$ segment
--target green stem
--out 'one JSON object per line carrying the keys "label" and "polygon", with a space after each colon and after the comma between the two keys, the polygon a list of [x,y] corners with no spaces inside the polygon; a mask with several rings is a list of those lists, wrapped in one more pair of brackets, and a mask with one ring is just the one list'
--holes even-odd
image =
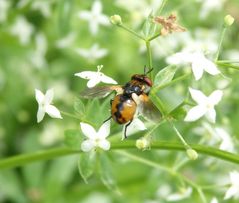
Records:
{"label": "green stem", "polygon": [[[150,45],[150,41],[147,40],[145,41],[147,52],[148,63],[149,69],[153,68],[152,61],[152,57]],[[150,78],[152,78],[152,72],[150,72]]]}
{"label": "green stem", "polygon": [[138,38],[145,41],[144,37],[143,37],[137,33],[133,30],[132,30],[124,25],[122,24],[118,25],[117,26],[123,29],[132,34]]}
{"label": "green stem", "polygon": [[185,147],[186,151],[187,149],[191,149],[191,148],[187,142],[185,140],[181,134],[170,119],[168,119],[168,121],[171,126],[175,132],[176,134],[179,138]]}
{"label": "green stem", "polygon": [[234,69],[239,70],[239,66],[232,64],[226,63],[222,63],[218,61],[218,62],[215,63],[220,66],[222,68],[230,68]]}
{"label": "green stem", "polygon": [[177,177],[182,180],[186,182],[190,185],[195,189],[196,189],[199,195],[202,200],[203,203],[205,203],[207,202],[205,197],[200,186],[195,183],[186,177],[177,172],[170,168],[166,167],[154,162],[147,159],[145,159],[141,157],[139,157],[130,153],[129,153],[122,151],[117,151],[117,153],[124,156],[129,158],[133,160],[157,169],[162,170],[172,175]]}
{"label": "green stem", "polygon": [[215,57],[215,61],[217,61],[219,57],[219,55],[222,45],[223,40],[227,29],[228,28],[223,26],[222,33],[221,34],[219,43],[217,52]]}
{"label": "green stem", "polygon": [[[18,155],[4,159],[0,160],[0,169],[10,168],[14,168],[15,167],[20,166],[34,162],[34,161],[47,160],[63,156],[77,154],[82,152],[78,150],[73,150],[68,148],[64,148],[60,147],[62,148],[58,148],[41,151],[26,154]],[[228,161],[232,163],[239,164],[239,155],[235,154],[215,148],[201,145],[190,144],[190,146],[194,149],[199,153],[204,154],[220,159]],[[151,149],[166,150],[172,150],[183,151],[185,150],[185,146],[179,143],[159,142],[153,142],[151,145]],[[135,141],[131,140],[127,141],[119,142],[115,143],[111,143],[111,148],[112,150],[117,149],[136,149],[135,145]]]}
{"label": "green stem", "polygon": [[155,39],[161,35],[161,33],[158,33],[148,39],[148,41],[151,41]]}
{"label": "green stem", "polygon": [[70,113],[62,111],[60,111],[60,113],[66,116],[80,120],[82,120],[80,118]]}

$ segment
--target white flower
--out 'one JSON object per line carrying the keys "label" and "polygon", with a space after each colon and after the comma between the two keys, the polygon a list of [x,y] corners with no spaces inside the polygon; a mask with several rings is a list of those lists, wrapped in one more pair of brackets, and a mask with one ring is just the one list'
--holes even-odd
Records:
{"label": "white flower", "polygon": [[209,123],[203,122],[202,125],[202,127],[198,127],[194,129],[194,132],[201,136],[203,136],[204,140],[208,143],[207,144],[215,146],[219,146],[219,149],[231,152],[235,152],[235,149],[233,141],[230,135],[224,128],[220,127],[211,126]]}
{"label": "white flower", "polygon": [[8,0],[0,0],[0,23],[4,22],[5,20],[6,22],[8,12],[10,5],[10,1]]}
{"label": "white flower", "polygon": [[59,48],[63,48],[61,49],[68,47],[72,45],[76,37],[76,33],[72,32],[68,34],[62,38],[56,41],[56,47]]}
{"label": "white flower", "polygon": [[103,67],[103,65],[98,65],[97,68],[98,69],[97,72],[91,71],[85,71],[74,74],[74,75],[82,78],[85,79],[89,80],[86,87],[91,88],[95,86],[99,83],[101,82],[109,84],[117,84],[117,82],[111,78],[107,76],[101,72],[100,72]]}
{"label": "white flower", "polygon": [[24,45],[28,44],[30,41],[31,36],[34,30],[33,26],[22,16],[19,16],[15,22],[16,23],[12,26],[10,31],[12,35],[14,35],[18,37],[20,41],[21,44]]}
{"label": "white flower", "polygon": [[202,0],[197,0],[198,2],[202,2],[202,7],[200,13],[200,18],[205,19],[212,11],[216,12],[214,11],[219,11],[224,8],[223,7],[224,3],[227,0],[212,0],[208,1]]}
{"label": "white flower", "polygon": [[[137,118],[138,117],[134,118],[130,125],[127,128],[126,135],[127,137],[137,132],[138,131],[143,131],[147,129],[143,122],[139,119]],[[122,141],[125,137],[124,138],[125,127],[127,124],[123,126]]]}
{"label": "white flower", "polygon": [[38,33],[35,39],[36,47],[33,53],[32,53],[30,57],[30,62],[31,60],[32,64],[38,68],[42,68],[46,66],[47,64],[45,57],[45,56],[47,49],[47,41],[45,35],[42,33]]}
{"label": "white flower", "polygon": [[81,150],[85,152],[88,152],[92,150],[92,149],[96,149],[98,147],[103,149],[104,150],[109,150],[110,148],[110,142],[107,140],[105,139],[109,136],[110,132],[110,121],[107,121],[101,126],[98,132],[96,132],[94,128],[90,125],[86,123],[81,122],[80,125],[81,129],[83,133],[88,139],[82,142],[81,146]]}
{"label": "white flower", "polygon": [[51,2],[49,1],[45,1],[39,0],[41,1],[33,1],[32,5],[31,6],[32,9],[35,10],[39,10],[45,18],[46,17],[50,17],[51,15]]}
{"label": "white flower", "polygon": [[102,4],[99,0],[95,0],[93,4],[90,12],[85,10],[78,13],[79,18],[83,19],[87,21],[89,21],[89,27],[92,34],[95,35],[97,34],[98,30],[100,24],[103,25],[107,26],[111,24],[110,23],[108,17],[106,15],[102,14]]}
{"label": "white flower", "polygon": [[216,117],[216,112],[214,108],[214,106],[218,104],[220,101],[222,97],[223,93],[221,90],[216,90],[209,95],[211,96],[205,96],[200,90],[192,89],[194,88],[189,88],[189,89],[191,96],[193,99],[198,105],[190,109],[186,116],[184,120],[189,122],[197,120],[203,116],[204,115],[206,115],[207,118],[210,122],[215,123]]}
{"label": "white flower", "polygon": [[202,76],[204,71],[205,71],[212,75],[216,75],[220,73],[216,66],[213,62],[206,58],[204,54],[200,52],[196,52],[192,53],[184,51],[183,52],[179,52],[167,58],[167,62],[170,64],[174,64],[176,65],[188,63],[191,63],[192,69],[192,71],[196,80],[199,80]]}
{"label": "white flower", "polygon": [[216,197],[212,198],[213,199],[209,202],[212,203],[218,203],[218,201]]}
{"label": "white flower", "polygon": [[108,53],[107,49],[99,48],[99,45],[98,44],[94,44],[90,49],[87,49],[77,48],[76,51],[78,54],[87,59],[92,61],[102,58],[108,54]]}
{"label": "white flower", "polygon": [[166,200],[169,201],[179,201],[186,198],[190,197],[192,193],[192,188],[190,187],[186,188],[181,188],[181,191],[178,193],[174,193],[167,196]]}
{"label": "white flower", "polygon": [[229,199],[233,197],[235,197],[237,200],[239,197],[239,172],[235,171],[231,172],[230,173],[230,179],[231,185],[228,190],[227,190],[225,195],[224,198],[225,199]]}
{"label": "white flower", "polygon": [[62,119],[60,112],[55,106],[51,105],[53,98],[54,94],[53,89],[48,89],[45,95],[40,91],[41,90],[35,89],[35,97],[38,103],[37,121],[39,123],[44,117],[45,113],[46,113],[50,116],[54,118],[58,118]]}

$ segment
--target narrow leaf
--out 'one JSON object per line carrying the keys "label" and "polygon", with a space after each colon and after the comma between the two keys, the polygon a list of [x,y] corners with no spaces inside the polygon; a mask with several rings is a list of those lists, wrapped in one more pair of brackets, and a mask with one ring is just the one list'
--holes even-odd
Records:
{"label": "narrow leaf", "polygon": [[102,153],[99,155],[100,167],[100,173],[101,179],[103,183],[107,188],[116,192],[118,192],[116,181],[112,171],[112,167],[110,162],[106,153]]}
{"label": "narrow leaf", "polygon": [[155,77],[154,82],[155,87],[160,86],[171,81],[173,78],[177,70],[177,66],[170,65],[168,66],[163,69],[159,71]]}
{"label": "narrow leaf", "polygon": [[153,36],[154,36],[155,32],[156,32],[157,26],[153,21],[153,17],[154,19],[152,12],[151,12],[147,18],[144,23],[143,29],[143,33],[145,38],[149,38]]}
{"label": "narrow leaf", "polygon": [[79,113],[79,116],[84,117],[85,113],[85,106],[83,102],[82,102],[78,97],[74,103],[74,110],[75,110],[78,115]]}
{"label": "narrow leaf", "polygon": [[79,172],[81,176],[85,182],[86,183],[88,183],[88,177],[89,179],[92,175],[94,171],[96,162],[95,156],[95,152],[93,151],[89,153],[84,153],[80,154],[80,157],[78,162],[78,166]]}

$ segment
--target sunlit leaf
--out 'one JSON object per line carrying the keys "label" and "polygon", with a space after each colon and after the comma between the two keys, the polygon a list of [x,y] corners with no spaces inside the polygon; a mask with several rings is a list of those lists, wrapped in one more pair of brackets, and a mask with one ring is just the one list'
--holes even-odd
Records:
{"label": "sunlit leaf", "polygon": [[76,112],[80,117],[84,117],[85,115],[85,106],[83,102],[82,102],[78,97],[74,103],[74,109]]}
{"label": "sunlit leaf", "polygon": [[106,153],[101,153],[100,155],[99,153],[100,169],[100,176],[103,183],[108,189],[113,190],[116,192],[118,191],[116,181],[112,171],[112,164],[111,164],[109,159]]}
{"label": "sunlit leaf", "polygon": [[171,66],[168,66],[158,72],[155,77],[154,82],[154,86],[160,86],[171,81],[173,78],[177,70],[177,66],[169,65]]}
{"label": "sunlit leaf", "polygon": [[80,157],[78,162],[78,166],[79,172],[81,176],[85,182],[86,183],[88,183],[88,177],[89,179],[92,175],[94,171],[96,162],[95,156],[95,152],[93,151],[89,153],[84,153],[80,154]]}
{"label": "sunlit leaf", "polygon": [[156,32],[157,26],[153,21],[153,17],[154,19],[152,12],[151,12],[147,18],[144,23],[143,29],[143,33],[145,38],[149,38],[153,36],[154,36],[155,32]]}

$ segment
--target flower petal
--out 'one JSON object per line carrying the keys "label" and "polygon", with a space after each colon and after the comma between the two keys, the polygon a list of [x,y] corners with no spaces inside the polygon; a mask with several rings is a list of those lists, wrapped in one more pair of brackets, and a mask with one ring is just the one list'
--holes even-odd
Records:
{"label": "flower petal", "polygon": [[88,88],[92,88],[97,85],[100,81],[100,78],[98,77],[94,78],[93,80],[93,78],[91,79],[87,82],[87,86]]}
{"label": "flower petal", "polygon": [[43,108],[39,106],[38,108],[37,115],[37,121],[38,123],[42,121],[44,117],[45,113],[45,112],[44,108]]}
{"label": "flower petal", "polygon": [[110,120],[104,123],[103,124],[100,128],[98,132],[97,133],[98,137],[101,138],[106,138],[110,133],[110,122],[111,124]]}
{"label": "flower petal", "polygon": [[235,195],[237,195],[239,192],[238,188],[237,188],[233,186],[231,186],[226,192],[225,197],[224,195],[224,200],[229,199]]}
{"label": "flower petal", "polygon": [[223,95],[223,91],[219,90],[216,90],[212,92],[208,98],[210,104],[213,104],[213,106],[217,104],[221,101]]}
{"label": "flower petal", "polygon": [[49,91],[48,89],[45,95],[45,100],[46,104],[50,104],[52,101],[54,96],[54,92],[53,89],[49,89]]}
{"label": "flower petal", "polygon": [[216,75],[220,73],[220,72],[215,64],[211,61],[204,57],[203,63],[203,67],[205,71],[212,75]]}
{"label": "flower petal", "polygon": [[93,14],[97,15],[101,13],[102,9],[102,5],[100,1],[98,0],[96,0],[93,5],[92,8],[92,14]]}
{"label": "flower petal", "polygon": [[38,103],[39,104],[43,103],[45,96],[44,95],[40,90],[36,89],[35,90],[35,97]]}
{"label": "flower petal", "polygon": [[184,121],[189,122],[195,121],[202,117],[206,112],[208,110],[203,106],[198,105],[194,107],[189,110],[184,120]]}
{"label": "flower petal", "polygon": [[107,76],[102,73],[101,74],[103,75],[100,75],[100,80],[105,83],[110,84],[117,84],[117,82],[111,78]]}
{"label": "flower petal", "polygon": [[204,69],[203,70],[203,66],[200,61],[197,60],[196,62],[195,59],[192,63],[192,71],[194,76],[196,80],[198,80],[202,77]]}
{"label": "flower petal", "polygon": [[78,13],[78,17],[85,20],[91,20],[92,15],[91,14],[89,11],[81,11]]}
{"label": "flower petal", "polygon": [[54,106],[52,105],[47,105],[45,110],[49,115],[50,116],[53,118],[58,118],[62,119],[62,117],[59,110]]}
{"label": "flower petal", "polygon": [[215,123],[216,119],[216,112],[214,108],[212,108],[208,110],[206,114],[207,119],[211,122],[214,123]]}
{"label": "flower petal", "polygon": [[101,14],[98,18],[99,23],[106,26],[110,25],[110,23],[109,18],[105,15]]}
{"label": "flower petal", "polygon": [[94,139],[95,138],[97,133],[96,132],[94,128],[90,125],[86,123],[81,122],[80,125],[82,131],[84,135],[90,139]]}
{"label": "flower petal", "polygon": [[97,21],[96,20],[92,20],[89,25],[90,32],[94,35],[96,35],[98,31],[99,25]]}
{"label": "flower petal", "polygon": [[104,139],[102,141],[101,139],[98,143],[98,146],[104,150],[109,150],[110,148],[110,142],[108,140]]}
{"label": "flower petal", "polygon": [[96,79],[94,78],[98,77],[98,72],[90,71],[82,71],[84,72],[80,72],[73,75],[80,77],[84,79],[90,80],[91,79]]}
{"label": "flower petal", "polygon": [[192,89],[194,88],[189,88],[190,93],[193,100],[198,104],[204,104],[207,102],[207,98],[200,90]]}
{"label": "flower petal", "polygon": [[90,151],[94,148],[95,148],[95,144],[94,141],[90,140],[86,140],[82,142],[81,146],[81,150],[85,152],[89,152]]}

